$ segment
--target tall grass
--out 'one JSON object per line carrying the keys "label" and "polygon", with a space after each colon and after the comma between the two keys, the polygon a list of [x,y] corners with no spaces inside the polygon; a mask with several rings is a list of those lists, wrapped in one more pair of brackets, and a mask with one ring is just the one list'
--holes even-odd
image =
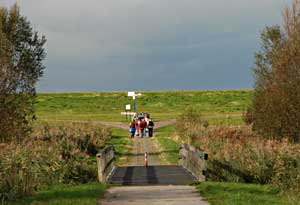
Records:
{"label": "tall grass", "polygon": [[284,190],[300,193],[300,144],[295,144],[291,143],[287,140],[274,140],[266,139],[252,133],[249,127],[239,126],[241,127],[214,127],[214,128],[198,130],[198,136],[193,138],[193,144],[199,147],[209,153],[209,157],[208,166],[210,179],[215,181],[240,182],[267,184],[273,184]]}
{"label": "tall grass", "polygon": [[[250,126],[204,126],[203,122],[206,122],[201,117],[195,118],[195,114],[187,111],[179,119],[184,121],[179,121],[176,126],[176,131],[180,136],[180,140],[194,145],[208,152],[209,156],[208,164],[209,178],[214,181],[233,182],[240,182],[266,184],[270,184],[275,185],[283,190],[290,191],[296,193],[300,193],[300,144],[292,143],[286,137],[281,140],[273,139],[267,139],[257,134],[253,133]],[[196,119],[199,122],[192,122]]]}
{"label": "tall grass", "polygon": [[44,186],[55,184],[84,183],[96,179],[96,162],[94,156],[99,148],[100,150],[105,144],[105,142],[111,138],[111,132],[108,128],[102,127],[96,127],[88,124],[73,123],[69,124],[40,124],[35,127],[32,137],[26,139],[20,143],[16,143],[12,142],[0,145],[0,194],[1,200],[14,200],[31,194],[35,191]]}

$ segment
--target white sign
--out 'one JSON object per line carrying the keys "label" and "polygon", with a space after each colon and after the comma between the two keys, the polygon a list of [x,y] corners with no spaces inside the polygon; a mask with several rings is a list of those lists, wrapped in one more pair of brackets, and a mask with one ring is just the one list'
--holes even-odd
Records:
{"label": "white sign", "polygon": [[135,96],[135,92],[128,92],[128,96],[131,97]]}
{"label": "white sign", "polygon": [[129,104],[127,104],[125,109],[128,110],[132,109],[131,108],[131,105]]}
{"label": "white sign", "polygon": [[121,112],[121,115],[135,115],[137,113],[133,112]]}

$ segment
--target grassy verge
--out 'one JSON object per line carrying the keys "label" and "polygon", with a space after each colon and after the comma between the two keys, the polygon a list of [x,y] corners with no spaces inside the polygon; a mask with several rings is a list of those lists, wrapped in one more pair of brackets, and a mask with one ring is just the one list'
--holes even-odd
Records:
{"label": "grassy verge", "polygon": [[132,140],[130,140],[128,131],[121,129],[116,128],[112,128],[112,136],[111,140],[106,143],[109,145],[114,145],[115,149],[115,151],[116,163],[119,165],[123,165],[130,161],[130,158],[132,155],[133,144]]}
{"label": "grassy verge", "polygon": [[105,190],[105,185],[98,183],[87,183],[89,184],[75,185],[58,185],[47,188],[38,192],[32,196],[27,198],[22,201],[3,203],[6,205],[61,205],[85,205],[96,204],[99,199],[102,198]]}
{"label": "grassy verge", "polygon": [[242,204],[240,205],[249,204],[249,205],[256,204],[265,205],[284,204],[280,195],[280,190],[266,185],[247,184],[235,183],[226,183],[208,182],[204,182],[197,186],[197,188],[200,192],[204,199],[208,201],[212,205],[233,205],[231,204],[237,205]]}
{"label": "grassy verge", "polygon": [[170,164],[177,164],[178,162],[178,152],[179,146],[175,141],[170,138],[173,133],[174,135],[175,129],[174,125],[170,125],[172,126],[168,126],[158,129],[155,133],[155,137],[157,140],[161,149],[163,154],[163,158]]}

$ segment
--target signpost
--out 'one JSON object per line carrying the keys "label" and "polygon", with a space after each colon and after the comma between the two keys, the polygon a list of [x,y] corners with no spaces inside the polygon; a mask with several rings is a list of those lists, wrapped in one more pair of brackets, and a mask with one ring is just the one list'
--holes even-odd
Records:
{"label": "signpost", "polygon": [[129,104],[125,105],[125,112],[121,112],[121,115],[125,115],[126,117],[126,121],[128,120],[127,116],[131,116],[135,115],[137,111],[136,110],[136,98],[137,96],[141,96],[142,95],[141,93],[137,93],[137,95],[135,92],[131,91],[129,93],[128,91],[128,96],[133,98],[134,102],[134,104],[133,108],[134,108],[133,112],[130,112],[131,108],[131,105]]}
{"label": "signpost", "polygon": [[135,112],[121,112],[121,115],[135,115]]}
{"label": "signpost", "polygon": [[129,93],[128,91],[128,96],[133,98],[134,102],[134,111],[136,114],[136,98],[137,96],[141,96],[142,94],[141,93],[137,93],[137,95],[135,92],[131,91]]}
{"label": "signpost", "polygon": [[[128,121],[128,117],[126,116],[130,115],[129,112],[131,108],[131,105],[129,104],[128,103],[125,107],[125,108],[126,121]],[[121,114],[122,114],[122,113],[121,112]]]}

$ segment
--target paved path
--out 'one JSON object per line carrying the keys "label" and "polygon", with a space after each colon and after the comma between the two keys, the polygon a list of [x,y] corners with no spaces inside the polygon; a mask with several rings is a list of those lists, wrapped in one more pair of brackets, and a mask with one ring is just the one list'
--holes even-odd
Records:
{"label": "paved path", "polygon": [[128,187],[113,187],[108,190],[105,195],[105,199],[100,202],[103,205],[207,205],[208,203],[202,200],[198,192],[194,186],[132,186]]}

